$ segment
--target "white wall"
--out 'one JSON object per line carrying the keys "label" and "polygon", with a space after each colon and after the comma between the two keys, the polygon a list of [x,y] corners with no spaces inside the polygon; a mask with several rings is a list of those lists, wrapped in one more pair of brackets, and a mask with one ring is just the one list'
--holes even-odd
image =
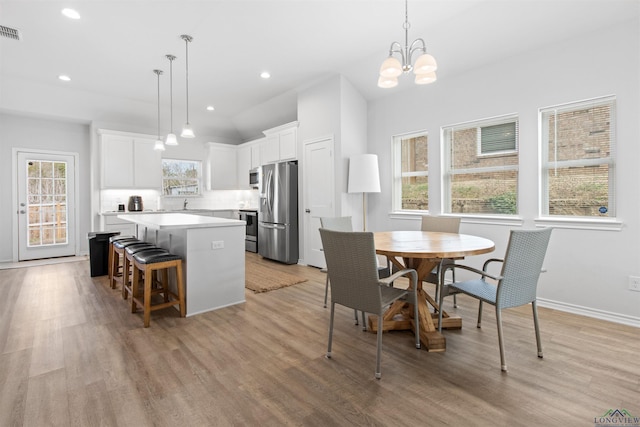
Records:
{"label": "white wall", "polygon": [[[13,241],[12,230],[16,216],[17,207],[12,199],[12,191],[13,177],[11,176],[14,160],[12,156],[12,148],[19,148],[78,153],[79,159],[79,196],[77,200],[89,200],[90,196],[89,125],[85,124],[0,113],[0,182],[4,183],[0,187],[0,253],[0,262],[6,262],[13,261],[13,246],[18,243]],[[79,202],[79,215],[77,219],[79,223],[79,233],[77,237],[80,244],[80,253],[88,253],[88,247],[87,234],[90,230],[90,204]]]}
{"label": "white wall", "polygon": [[[538,294],[542,304],[633,324],[640,325],[640,293],[628,291],[627,276],[632,275],[640,276],[640,167],[640,132],[638,121],[640,114],[640,25],[637,17],[621,25],[577,36],[534,51],[525,52],[487,67],[470,70],[463,75],[447,76],[446,64],[439,64],[439,81],[424,87],[415,86],[409,77],[401,77],[400,85],[407,89],[369,104],[368,130],[370,151],[379,154],[382,191],[379,195],[370,195],[369,218],[372,229],[420,228],[418,221],[391,218],[391,141],[393,135],[425,129],[429,132],[429,175],[436,178],[440,172],[440,126],[510,113],[518,113],[520,121],[519,213],[524,228],[533,228],[538,214],[538,108],[612,94],[617,95],[617,217],[623,224],[621,231],[613,231],[558,228],[553,232],[545,263],[548,272],[542,275]],[[495,256],[504,254],[509,228],[517,228],[520,224],[472,223],[463,219],[462,232],[484,236],[496,242]],[[437,179],[431,179],[429,201],[431,214],[441,213],[441,194]],[[487,257],[471,257],[465,262],[478,265]]]}

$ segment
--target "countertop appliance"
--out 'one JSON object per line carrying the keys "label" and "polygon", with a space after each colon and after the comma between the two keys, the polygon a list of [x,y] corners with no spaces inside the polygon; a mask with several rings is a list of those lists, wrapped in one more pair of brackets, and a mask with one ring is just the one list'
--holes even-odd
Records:
{"label": "countertop appliance", "polygon": [[241,209],[239,212],[239,219],[246,222],[245,245],[245,250],[251,252],[258,253],[258,213],[256,210],[246,209]]}
{"label": "countertop appliance", "polygon": [[142,198],[143,197],[134,195],[129,197],[128,206],[128,211],[134,212],[143,211],[143,203]]}
{"label": "countertop appliance", "polygon": [[298,262],[299,253],[298,244],[298,166],[296,162],[282,162],[282,163],[263,165],[261,172],[260,195],[258,230],[258,251],[261,256],[288,264],[294,264]]}

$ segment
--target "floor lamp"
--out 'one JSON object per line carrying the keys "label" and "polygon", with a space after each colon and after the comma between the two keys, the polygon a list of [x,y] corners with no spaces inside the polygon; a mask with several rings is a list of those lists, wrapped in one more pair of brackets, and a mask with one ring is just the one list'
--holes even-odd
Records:
{"label": "floor lamp", "polygon": [[366,231],[366,193],[380,193],[380,185],[378,163],[377,155],[371,154],[363,154],[351,157],[349,162],[348,185],[348,193],[362,193],[363,207],[363,231]]}

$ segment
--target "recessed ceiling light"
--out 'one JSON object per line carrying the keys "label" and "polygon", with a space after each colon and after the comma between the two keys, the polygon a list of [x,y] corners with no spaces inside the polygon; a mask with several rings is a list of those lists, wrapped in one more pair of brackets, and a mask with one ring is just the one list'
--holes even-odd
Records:
{"label": "recessed ceiling light", "polygon": [[206,107],[206,110],[209,111],[213,111],[215,110],[214,106],[210,105]]}
{"label": "recessed ceiling light", "polygon": [[261,78],[265,79],[269,79],[271,76],[269,72],[265,71],[263,71],[260,75]]}
{"label": "recessed ceiling light", "polygon": [[61,12],[63,15],[71,19],[80,19],[80,15],[76,10],[68,8],[66,8],[61,11]]}
{"label": "recessed ceiling light", "polygon": [[67,75],[60,75],[58,76],[59,80],[61,80],[66,82],[71,81],[71,78]]}

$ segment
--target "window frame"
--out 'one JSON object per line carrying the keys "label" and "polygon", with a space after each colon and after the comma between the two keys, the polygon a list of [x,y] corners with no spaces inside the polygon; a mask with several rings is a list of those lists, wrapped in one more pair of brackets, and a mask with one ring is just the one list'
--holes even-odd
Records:
{"label": "window frame", "polygon": [[[393,135],[391,147],[392,155],[392,212],[399,213],[409,213],[424,214],[429,212],[429,210],[407,209],[402,209],[402,178],[407,177],[426,177],[429,182],[428,159],[428,142],[429,138],[427,130],[416,131]],[[408,172],[402,173],[402,140],[425,136],[427,140],[427,171]],[[427,204],[430,196],[427,193]]]}
{"label": "window frame", "polygon": [[[511,113],[495,116],[447,125],[440,128],[441,151],[440,155],[442,175],[441,182],[441,212],[446,215],[458,215],[476,218],[505,218],[509,220],[516,220],[520,217],[519,204],[520,161],[519,150],[519,134],[520,118],[518,113]],[[505,171],[517,171],[516,196],[516,210],[515,214],[495,213],[474,213],[468,212],[462,213],[452,212],[452,176],[457,174]],[[476,127],[477,137],[476,141],[477,149],[476,156],[483,159],[515,154],[519,157],[515,165],[503,166],[490,166],[473,169],[460,169],[453,173],[451,167],[452,163],[450,146],[451,142],[450,135],[455,131],[471,129]],[[516,126],[515,150],[509,150],[484,154],[478,154],[480,149],[480,128],[500,124],[514,122]]]}
{"label": "window frame", "polygon": [[[191,159],[166,158],[162,158],[162,179],[161,196],[168,198],[180,198],[197,197],[201,197],[203,193],[203,163],[201,160]],[[165,180],[170,178],[165,177],[164,172],[164,161],[171,162],[179,162],[192,163],[197,165],[197,175],[198,191],[197,193],[183,194],[164,194]],[[194,178],[182,177],[178,178],[174,177],[170,179],[179,179],[190,180]]]}
{"label": "window frame", "polygon": [[[613,95],[604,96],[538,108],[538,140],[539,161],[538,170],[540,193],[539,191],[538,217],[535,221],[540,223],[549,222],[561,226],[568,223],[581,224],[586,225],[579,228],[592,228],[597,229],[604,225],[608,228],[612,226],[615,229],[622,224],[617,221],[616,173],[617,123],[617,97]],[[548,161],[548,122],[546,114],[551,113],[577,111],[609,104],[611,109],[610,114],[609,131],[610,135],[609,144],[609,157]],[[551,168],[561,165],[577,166],[600,165],[608,163],[608,212],[613,212],[612,215],[602,216],[554,215],[549,215],[549,188],[548,173]]]}

